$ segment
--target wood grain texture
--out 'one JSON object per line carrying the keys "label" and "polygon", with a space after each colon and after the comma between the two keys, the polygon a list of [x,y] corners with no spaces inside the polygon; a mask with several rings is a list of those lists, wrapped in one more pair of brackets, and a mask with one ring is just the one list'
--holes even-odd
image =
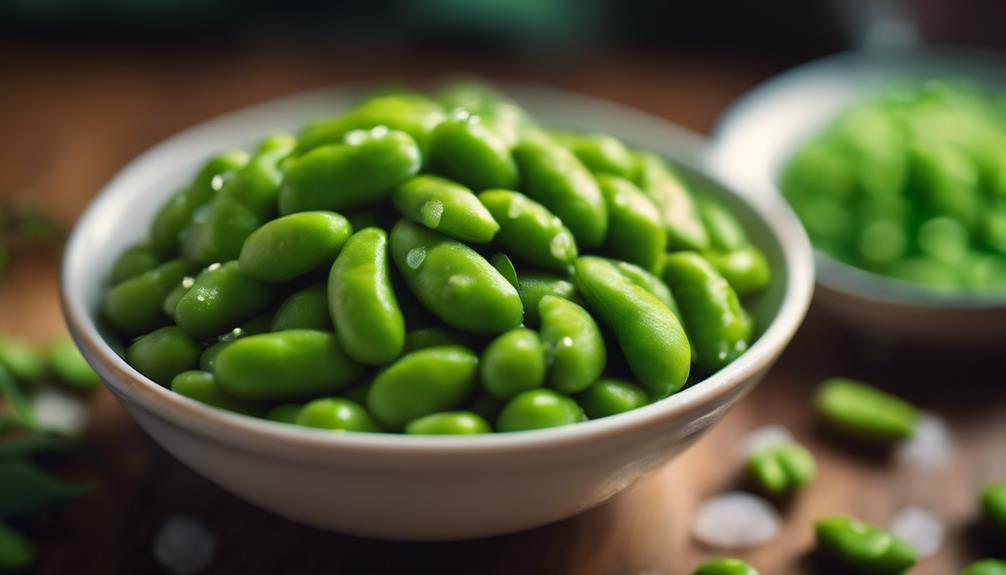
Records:
{"label": "wood grain texture", "polygon": [[[688,534],[694,511],[703,499],[739,486],[738,444],[750,430],[769,423],[785,424],[817,457],[820,475],[811,487],[784,507],[785,530],[773,543],[739,555],[769,574],[819,573],[823,567],[810,558],[813,519],[841,512],[883,524],[901,507],[917,503],[949,521],[949,540],[941,553],[911,572],[920,575],[946,575],[985,552],[974,535],[974,494],[983,481],[1006,476],[1006,390],[996,353],[981,350],[968,353],[893,348],[844,331],[833,320],[814,309],[797,339],[765,382],[685,455],[604,506],[564,522],[516,535],[453,544],[401,544],[333,535],[290,523],[242,502],[185,468],[149,440],[103,389],[92,397],[94,453],[79,473],[99,480],[97,492],[29,530],[40,545],[39,573],[157,573],[150,545],[158,525],[173,513],[188,513],[203,520],[218,534],[218,552],[210,573],[429,573],[633,575],[649,570],[670,575],[686,575],[698,562],[723,554],[696,544]],[[633,105],[698,130],[708,130],[724,106],[773,70],[721,60],[672,58],[662,61],[600,56],[559,64],[488,62],[456,56],[386,55],[364,61],[288,51],[277,47],[198,54],[162,55],[101,52],[50,52],[10,45],[0,57],[0,74],[10,82],[0,95],[0,195],[26,194],[51,207],[65,223],[70,223],[100,186],[126,161],[170,134],[221,113],[270,98],[338,82],[390,78],[425,81],[461,71],[558,86]],[[924,474],[900,467],[885,457],[850,450],[817,430],[809,399],[814,383],[831,375],[859,376],[894,390],[950,420],[959,446],[953,467]],[[0,283],[0,328],[41,341],[63,331],[57,298],[56,257],[18,253],[9,274]]]}

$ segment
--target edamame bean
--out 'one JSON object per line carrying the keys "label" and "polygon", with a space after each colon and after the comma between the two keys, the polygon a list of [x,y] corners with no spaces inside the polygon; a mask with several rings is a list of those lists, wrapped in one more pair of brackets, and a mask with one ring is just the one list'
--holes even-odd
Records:
{"label": "edamame bean", "polygon": [[513,151],[520,172],[522,190],[526,195],[542,204],[558,217],[571,231],[579,248],[595,248],[603,243],[608,227],[608,213],[607,206],[596,181],[587,169],[571,152],[542,136],[522,140]]}
{"label": "edamame bean", "polygon": [[519,277],[519,293],[523,304],[525,324],[531,327],[539,326],[540,320],[538,313],[538,306],[541,299],[546,295],[551,295],[569,300],[580,305],[584,305],[577,293],[575,286],[571,281],[557,276],[543,273],[521,273]]}
{"label": "edamame bean", "polygon": [[144,375],[159,384],[168,387],[177,374],[196,368],[202,348],[183,330],[176,326],[165,326],[139,338],[127,349],[126,356],[128,363]]}
{"label": "edamame bean", "polygon": [[491,433],[492,429],[488,422],[480,416],[474,413],[465,411],[458,411],[454,412],[441,412],[422,417],[413,421],[406,426],[405,433],[412,435],[463,435]]}
{"label": "edamame bean", "polygon": [[368,395],[367,407],[376,419],[389,430],[400,431],[410,422],[427,415],[456,408],[463,405],[475,386],[478,357],[468,349],[458,346],[445,346],[422,349],[404,356],[378,375],[373,384]]}
{"label": "edamame bean", "polygon": [[904,573],[916,563],[918,553],[907,543],[876,526],[844,517],[832,517],[816,522],[815,527],[816,538],[819,547],[831,557],[853,572],[874,575],[895,575]]}
{"label": "edamame bean", "polygon": [[631,382],[624,380],[612,378],[606,378],[598,380],[576,396],[576,400],[590,419],[596,419],[636,409],[649,403],[649,398],[643,389]]}
{"label": "edamame bean", "polygon": [[263,314],[245,322],[223,335],[215,342],[204,349],[200,357],[199,365],[202,371],[213,372],[216,359],[223,350],[235,341],[240,338],[270,331],[281,331],[279,330],[271,330],[272,317],[268,314]]}
{"label": "edamame bean", "polygon": [[[202,168],[190,186],[174,194],[159,210],[152,223],[150,232],[152,249],[162,257],[173,257],[177,256],[191,231],[196,213],[211,202],[222,187],[234,174],[248,163],[249,157],[245,151],[233,150],[219,155],[209,160]],[[113,282],[118,283],[114,278],[118,275],[113,272]]]}
{"label": "edamame bean", "polygon": [[641,190],[651,198],[656,206],[668,238],[667,247],[672,250],[703,250],[709,247],[709,237],[691,193],[680,175],[659,157],[650,153],[637,153],[638,170],[637,181]]}
{"label": "edamame bean", "polygon": [[332,212],[316,211],[291,214],[271,221],[254,231],[243,244],[239,260],[241,273],[250,278],[266,283],[282,283],[324,266],[330,266],[352,233],[352,227],[344,216]]}
{"label": "edamame bean", "polygon": [[50,370],[55,375],[65,384],[76,389],[93,389],[99,385],[100,381],[97,375],[87,362],[72,339],[64,337],[51,342],[47,347],[46,353]]}
{"label": "edamame bean", "polygon": [[981,206],[978,171],[974,163],[964,151],[955,146],[929,141],[912,147],[912,157],[913,174],[917,178],[923,201],[932,212],[945,214],[964,224],[969,230],[974,228],[977,223]]}
{"label": "edamame bean", "polygon": [[273,317],[269,331],[276,332],[294,329],[312,329],[326,331],[331,331],[333,327],[329,306],[326,286],[322,284],[316,284],[297,291],[290,295],[280,306]]}
{"label": "edamame bean", "polygon": [[103,314],[112,326],[126,336],[134,336],[149,332],[166,323],[169,318],[164,314],[163,304],[167,296],[182,279],[195,271],[195,266],[189,261],[179,259],[170,261],[154,269],[116,285],[106,292],[102,306]]}
{"label": "edamame bean", "polygon": [[583,412],[574,400],[565,395],[549,389],[533,389],[521,393],[509,401],[499,415],[496,424],[497,432],[510,432],[523,431],[556,427],[580,422],[586,420]]}
{"label": "edamame bean", "polygon": [[403,183],[395,189],[392,198],[393,205],[407,218],[460,241],[472,243],[486,243],[492,240],[499,229],[499,225],[487,209],[469,189],[457,183],[433,175],[419,175]]}
{"label": "edamame bean", "polygon": [[680,320],[681,315],[672,293],[666,284],[658,277],[652,273],[634,264],[622,261],[613,260],[612,263],[621,274],[627,279],[636,285],[644,289],[665,304]]}
{"label": "edamame bean", "polygon": [[186,276],[171,290],[165,298],[163,305],[163,311],[169,318],[174,319],[178,301],[187,293],[194,283],[194,278],[190,276]]}
{"label": "edamame bean", "polygon": [[726,558],[710,561],[702,564],[694,571],[692,575],[759,575],[759,572],[754,568],[741,560],[733,558]]}
{"label": "edamame bean", "polygon": [[346,114],[336,118],[310,123],[300,134],[296,154],[303,155],[322,146],[341,143],[350,132],[380,128],[399,131],[408,134],[423,151],[428,150],[431,133],[445,119],[446,115],[440,105],[426,97],[418,94],[390,94],[369,99]]}
{"label": "edamame bean", "polygon": [[480,380],[482,385],[489,394],[500,399],[506,399],[514,396],[521,392],[545,385],[546,363],[541,340],[536,332],[525,328],[516,328],[497,337],[484,351],[480,365]]}
{"label": "edamame bean", "polygon": [[698,202],[699,212],[709,234],[711,247],[721,251],[732,251],[746,246],[749,242],[742,226],[733,214],[721,203],[710,198],[703,198]]}
{"label": "edamame bean", "polygon": [[589,306],[613,332],[632,372],[640,383],[656,398],[661,398],[680,390],[687,380],[691,362],[691,349],[685,331],[677,317],[663,302],[625,277],[608,261],[595,257],[579,257],[575,265],[578,290]]}
{"label": "edamame bean", "polygon": [[596,178],[606,202],[609,216],[608,231],[602,249],[606,254],[637,265],[651,271],[658,271],[667,245],[667,234],[661,222],[659,212],[650,199],[635,187],[628,179],[602,174]]}
{"label": "edamame bean", "polygon": [[781,495],[792,492],[809,484],[817,471],[813,456],[804,448],[795,442],[784,441],[768,445],[750,454],[746,462],[747,472],[759,488],[772,495]]}
{"label": "edamame bean", "polygon": [[251,416],[257,416],[261,415],[261,409],[254,404],[236,399],[226,394],[216,382],[213,374],[204,371],[193,370],[180,373],[173,378],[170,386],[173,391],[194,400],[216,408]]}
{"label": "edamame bean", "polygon": [[517,290],[479,254],[467,246],[402,219],[392,230],[390,240],[391,253],[396,265],[412,291],[425,307],[447,324],[472,333],[485,334],[500,333],[520,325],[523,317],[523,308]]}
{"label": "edamame bean", "polygon": [[361,405],[347,399],[339,398],[325,398],[314,400],[304,405],[297,416],[295,423],[302,426],[337,431],[378,432],[382,431],[380,427]]}
{"label": "edamame bean", "polygon": [[336,333],[347,353],[358,362],[373,365],[386,364],[401,354],[405,338],[405,323],[391,284],[388,256],[388,241],[386,232],[377,228],[366,228],[352,236],[332,266],[328,284],[328,300]]}
{"label": "edamame bean", "polygon": [[637,169],[636,160],[622,142],[611,136],[598,133],[579,134],[563,133],[556,133],[551,136],[559,143],[568,149],[590,170],[596,174],[608,174],[624,178],[634,178]]}
{"label": "edamame bean", "polygon": [[763,253],[754,246],[745,246],[729,252],[707,252],[702,255],[730,285],[740,298],[746,297],[762,290],[771,282],[771,269]]}
{"label": "edamame bean", "polygon": [[26,342],[6,334],[0,334],[0,366],[8,371],[21,385],[30,385],[40,382],[45,375],[46,364],[44,359],[34,346]]}
{"label": "edamame bean", "polygon": [[1006,482],[995,482],[986,486],[981,492],[980,501],[983,515],[988,522],[1006,539]]}
{"label": "edamame bean", "polygon": [[520,139],[521,135],[531,123],[525,112],[519,107],[494,90],[480,84],[467,82],[450,86],[439,93],[438,99],[446,109],[461,108],[477,115],[503,139],[508,148],[513,148]]}
{"label": "edamame bean", "polygon": [[860,439],[882,442],[891,442],[904,439],[913,435],[920,416],[916,408],[901,399],[858,381],[845,378],[832,378],[823,382],[816,392],[815,403],[817,409],[827,422],[840,431]]}
{"label": "edamame bean", "polygon": [[289,403],[279,405],[271,409],[266,413],[265,418],[270,421],[288,424],[296,424],[303,407],[302,405]]}
{"label": "edamame bean", "polygon": [[518,177],[516,164],[511,156],[508,144],[494,129],[482,121],[479,116],[462,109],[454,112],[451,117],[437,125],[431,135],[429,151],[431,164],[435,170],[474,190],[483,190],[491,188],[511,188],[516,185]]}
{"label": "edamame bean", "polygon": [[408,332],[405,337],[405,343],[401,352],[405,354],[422,349],[432,347],[455,345],[463,345],[464,342],[461,336],[446,329],[434,327],[416,329]]}
{"label": "edamame bean", "polygon": [[204,339],[222,334],[236,324],[265,310],[271,304],[273,292],[271,287],[245,276],[240,269],[238,262],[234,261],[221,265],[212,265],[197,276],[193,285],[178,302],[175,311],[175,322],[195,338]]}
{"label": "edamame bean", "polygon": [[415,175],[420,170],[421,156],[417,143],[406,133],[379,126],[369,131],[354,131],[346,135],[345,143],[321,146],[287,162],[284,182],[279,199],[279,207],[282,214],[314,210],[346,211],[371,206],[387,199],[398,185]]}
{"label": "edamame bean", "polygon": [[111,278],[111,285],[116,285],[157,267],[161,262],[160,258],[148,244],[138,244],[129,248],[120,255],[113,267]]}
{"label": "edamame bean", "polygon": [[224,349],[217,358],[214,369],[218,382],[226,392],[241,399],[256,400],[283,401],[335,392],[357,380],[362,373],[362,367],[350,359],[343,350],[334,334],[315,330],[289,330],[281,332],[253,335],[239,339]]}
{"label": "edamame bean", "polygon": [[517,192],[506,190],[489,190],[479,194],[478,198],[499,224],[500,228],[495,238],[496,243],[519,260],[534,266],[561,271],[566,271],[578,254],[576,242],[571,231],[554,215],[544,206]]}
{"label": "edamame bean", "polygon": [[961,575],[1006,575],[1006,561],[1002,561],[994,559],[984,559],[971,564],[961,572]]}
{"label": "edamame bean", "polygon": [[541,338],[544,345],[547,368],[547,386],[565,393],[576,393],[589,387],[602,373],[607,361],[607,354],[599,328],[589,313],[582,307],[568,300],[545,294],[539,303],[539,315],[541,319]]}
{"label": "edamame bean", "polygon": [[678,304],[693,347],[695,361],[700,368],[707,372],[716,372],[747,350],[752,333],[751,321],[741,306],[737,294],[730,285],[705,259],[693,252],[679,252],[666,255],[664,277]]}

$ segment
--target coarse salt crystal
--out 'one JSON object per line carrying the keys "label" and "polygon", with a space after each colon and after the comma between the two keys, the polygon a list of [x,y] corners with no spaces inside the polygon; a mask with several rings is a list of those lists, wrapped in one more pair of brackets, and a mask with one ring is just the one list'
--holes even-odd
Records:
{"label": "coarse salt crystal", "polygon": [[788,429],[780,425],[766,425],[751,432],[744,440],[741,445],[743,457],[747,457],[770,446],[786,443],[794,443],[795,439]]}
{"label": "coarse salt crystal", "polygon": [[74,436],[83,434],[89,421],[89,417],[86,405],[74,396],[52,388],[43,388],[32,398],[32,409],[41,427],[47,431],[63,435]]}
{"label": "coarse salt crystal", "polygon": [[889,531],[914,547],[922,559],[936,554],[942,546],[946,529],[945,524],[938,516],[922,508],[915,506],[909,506],[899,511],[892,519],[889,525]]}
{"label": "coarse salt crystal", "polygon": [[766,543],[775,537],[781,529],[781,520],[779,514],[766,500],[748,493],[738,492],[730,492],[706,501],[699,508],[693,526],[692,533],[696,540],[711,547],[724,548],[750,547]]}
{"label": "coarse salt crystal", "polygon": [[153,550],[156,560],[167,570],[176,575],[192,575],[204,571],[213,559],[216,546],[216,536],[200,520],[185,514],[174,514],[166,519],[159,529],[155,537]]}
{"label": "coarse salt crystal", "polygon": [[932,413],[924,413],[920,418],[914,434],[908,439],[899,444],[896,449],[896,456],[899,461],[909,466],[921,469],[934,469],[946,466],[952,461],[954,453],[954,443],[951,431],[945,421]]}

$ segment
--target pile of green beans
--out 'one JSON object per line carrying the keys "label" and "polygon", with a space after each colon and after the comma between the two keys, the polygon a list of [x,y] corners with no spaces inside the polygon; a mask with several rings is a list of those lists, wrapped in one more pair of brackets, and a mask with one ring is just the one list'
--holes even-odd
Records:
{"label": "pile of green beans", "polygon": [[481,85],[455,85],[436,94],[388,93],[371,97],[341,116],[308,124],[297,137],[283,134],[266,137],[253,152],[229,151],[208,160],[191,183],[170,198],[155,216],[147,241],[125,250],[112,270],[102,309],[110,331],[129,343],[122,355],[143,375],[183,395],[216,407],[285,423],[341,431],[466,434],[544,429],[617,414],[668,396],[731,362],[747,349],[754,335],[753,320],[742,303],[762,291],[772,277],[768,262],[730,211],[712,198],[696,196],[674,166],[603,134],[546,132],[513,103]]}
{"label": "pile of green beans", "polygon": [[781,188],[804,224],[815,246],[841,261],[875,273],[943,292],[1006,294],[1006,110],[991,97],[970,84],[934,81],[920,85],[894,87],[874,98],[854,104],[795,153],[781,175]]}

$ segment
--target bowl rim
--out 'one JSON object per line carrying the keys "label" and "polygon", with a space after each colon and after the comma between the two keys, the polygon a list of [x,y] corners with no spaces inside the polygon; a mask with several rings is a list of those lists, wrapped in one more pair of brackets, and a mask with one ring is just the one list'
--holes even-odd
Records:
{"label": "bowl rim", "polygon": [[143,192],[120,185],[133,173],[160,162],[162,155],[249,115],[295,107],[320,98],[363,92],[360,85],[340,85],[294,94],[233,111],[181,131],[151,147],[125,165],[101,188],[77,221],[67,241],[60,272],[60,301],[70,334],[107,386],[124,402],[132,404],[172,424],[255,451],[290,457],[291,448],[316,454],[338,452],[356,456],[393,456],[405,459],[511,453],[531,449],[558,448],[657,427],[666,420],[695,413],[723,397],[744,390],[744,383],[772,364],[795,334],[809,307],[814,284],[811,248],[805,232],[786,202],[777,197],[760,197],[739,192],[736,186],[724,184],[709,164],[705,138],[653,115],[614,102],[557,89],[501,82],[500,89],[517,100],[536,98],[611,114],[639,130],[666,139],[669,133],[679,139],[682,150],[671,158],[701,173],[743,203],[761,220],[779,245],[787,276],[779,309],[757,341],[735,361],[709,377],[673,395],[630,412],[557,428],[473,436],[406,436],[401,434],[339,433],[281,424],[213,408],[173,392],[140,374],[120,357],[101,335],[76,280],[75,263],[88,257],[83,240],[89,229],[98,225],[102,215],[120,195]]}
{"label": "bowl rim", "polygon": [[[928,65],[948,67],[959,63],[963,76],[972,71],[970,79],[987,88],[992,82],[975,79],[973,71],[977,69],[1006,69],[1006,52],[972,47],[914,47],[876,50],[850,50],[815,59],[786,70],[760,83],[733,102],[719,118],[712,132],[714,147],[718,150],[725,146],[731,133],[748,116],[760,113],[778,96],[809,78],[820,76],[830,69],[876,74],[883,71],[890,73],[909,70],[908,78]],[[973,310],[1006,308],[1006,296],[979,292],[947,292],[876,273],[844,262],[812,244],[817,282],[821,287],[853,297],[891,306],[941,310]],[[779,173],[772,173],[766,183],[770,192],[785,198],[778,185]],[[1006,86],[1006,73],[1002,73],[1000,85]],[[717,164],[720,170],[729,170],[727,165]]]}

